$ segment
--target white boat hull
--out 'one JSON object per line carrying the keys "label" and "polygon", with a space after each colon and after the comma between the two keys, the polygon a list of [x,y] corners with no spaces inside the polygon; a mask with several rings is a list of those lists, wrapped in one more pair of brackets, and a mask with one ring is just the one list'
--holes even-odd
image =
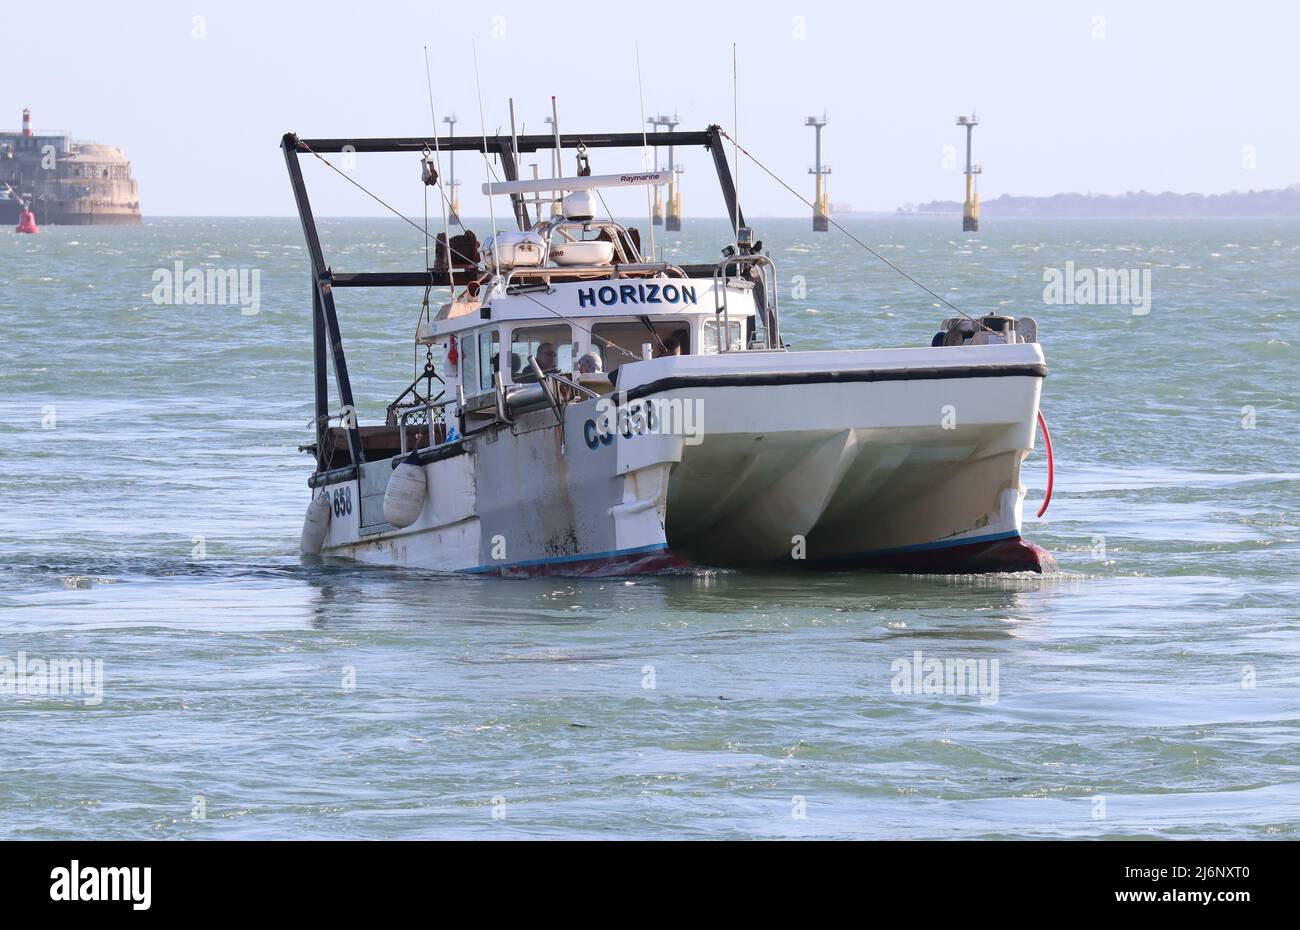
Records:
{"label": "white boat hull", "polygon": [[419,519],[401,530],[382,523],[382,494],[393,461],[366,463],[359,474],[318,487],[335,502],[322,552],[372,562],[442,570],[512,574],[625,574],[685,567],[778,564],[836,569],[865,568],[912,571],[1042,571],[1052,566],[1051,556],[1021,540],[1020,464],[1033,448],[1044,362],[1036,343],[904,350],[754,353],[668,357],[623,366],[619,395],[567,405],[561,424],[550,406],[517,416],[513,424],[419,453],[429,490]]}

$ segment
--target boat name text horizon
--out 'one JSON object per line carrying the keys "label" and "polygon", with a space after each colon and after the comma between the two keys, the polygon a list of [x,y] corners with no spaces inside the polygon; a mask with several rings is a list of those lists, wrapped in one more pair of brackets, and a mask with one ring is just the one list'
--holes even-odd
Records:
{"label": "boat name text horizon", "polygon": [[628,304],[698,304],[696,288],[692,286],[645,284],[624,284],[617,287],[612,286],[590,287],[578,290],[579,306],[613,305],[617,303]]}

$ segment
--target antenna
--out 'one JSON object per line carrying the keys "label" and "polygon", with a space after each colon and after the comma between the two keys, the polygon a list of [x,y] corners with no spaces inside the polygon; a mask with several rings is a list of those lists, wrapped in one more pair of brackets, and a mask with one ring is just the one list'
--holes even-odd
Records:
{"label": "antenna", "polygon": [[[553,128],[555,144],[555,153],[553,161],[553,177],[561,177],[562,167],[561,161],[562,157],[561,136],[558,121],[558,110],[556,96],[551,95],[552,112],[551,123]],[[552,218],[559,216],[559,198],[555,197],[552,202]]]}
{"label": "antenna", "polygon": [[[516,208],[516,218],[521,230],[527,231],[528,225],[527,205],[523,197],[511,198]],[[516,127],[514,102],[513,97],[508,98],[513,152],[514,157],[518,159],[518,138]]]}
{"label": "antenna", "polygon": [[733,228],[735,232],[735,249],[737,254],[739,253],[740,179],[740,168],[738,138],[738,96],[737,57],[736,44],[733,43],[733,159],[735,166],[735,178],[734,182],[735,194],[735,215],[733,219]]}
{"label": "antenna", "polygon": [[[481,133],[483,146],[482,152],[485,174],[488,184],[492,182],[491,166],[487,154],[487,145],[484,112],[478,61],[476,40],[473,40],[472,45],[478,103],[480,114]],[[495,214],[493,201],[490,196],[488,199],[493,241],[497,234]],[[496,255],[497,251],[495,247],[492,251],[492,268],[494,276],[499,276],[499,268]]]}
{"label": "antenna", "polygon": [[[639,42],[634,43],[640,108],[641,124],[643,140],[643,168],[649,171],[649,153],[646,129],[646,122],[644,106],[644,98],[639,50]],[[655,222],[652,190],[648,185],[646,191],[648,211],[648,224],[650,247],[650,261],[654,262],[656,258],[656,248],[654,228]],[[654,168],[657,169],[657,148]]]}

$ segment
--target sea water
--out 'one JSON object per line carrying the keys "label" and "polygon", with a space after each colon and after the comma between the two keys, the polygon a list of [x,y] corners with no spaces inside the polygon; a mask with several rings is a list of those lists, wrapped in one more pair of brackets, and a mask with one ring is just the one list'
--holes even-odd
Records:
{"label": "sea water", "polygon": [[[1025,465],[1025,535],[1060,559],[1061,575],[932,577],[773,571],[595,580],[506,580],[303,560],[296,550],[309,490],[312,395],[310,271],[297,219],[150,219],[140,228],[44,228],[38,236],[0,235],[0,496],[0,741],[0,835],[13,838],[528,837],[1295,837],[1300,829],[1300,419],[1300,221],[986,221],[978,236],[960,233],[958,218],[845,218],[853,234],[967,312],[1034,316],[1050,369],[1042,398],[1057,453],[1055,498],[1038,520],[1046,473],[1041,444]],[[794,348],[923,346],[952,312],[837,232],[813,234],[809,219],[752,220],[779,270],[783,335]],[[362,422],[378,420],[424,358],[412,348],[422,291],[338,291],[339,314]],[[395,219],[322,220],[328,258],[335,270],[417,270],[425,259],[421,234]],[[671,260],[712,261],[731,233],[723,220],[688,220],[683,233],[657,233]],[[1149,305],[1085,294],[1079,269],[1148,277]],[[235,293],[187,303],[182,278],[189,268],[232,270]],[[1070,301],[1048,292],[1071,262]]]}

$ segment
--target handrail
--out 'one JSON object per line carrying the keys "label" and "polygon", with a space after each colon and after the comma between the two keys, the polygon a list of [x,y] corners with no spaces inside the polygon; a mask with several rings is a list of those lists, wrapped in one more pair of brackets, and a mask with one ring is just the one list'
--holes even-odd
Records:
{"label": "handrail", "polygon": [[436,445],[433,441],[435,424],[434,411],[448,406],[455,401],[452,397],[437,403],[432,401],[409,408],[397,414],[401,453],[405,455],[408,451],[407,444],[407,418],[423,410],[427,416],[427,437],[430,446]]}
{"label": "handrail", "polygon": [[499,421],[509,426],[513,426],[513,422],[508,414],[508,407],[503,379],[501,374],[498,370],[494,375],[495,398],[496,404],[496,416]]}
{"label": "handrail", "polygon": [[557,373],[551,373],[546,375],[547,378],[584,394],[590,398],[598,398],[601,394],[590,389]]}
{"label": "handrail", "polygon": [[540,221],[533,227],[532,231],[542,236],[547,246],[546,261],[554,244],[553,239],[558,233],[566,242],[573,243],[583,241],[579,236],[572,233],[571,229],[577,230],[580,234],[596,229],[600,230],[602,235],[608,235],[617,255],[621,255],[625,260],[621,264],[631,264],[633,259],[640,261],[644,260],[638,249],[633,255],[631,237],[627,227],[615,221],[590,220],[586,221],[568,219],[564,217],[553,217],[548,220]]}
{"label": "handrail", "polygon": [[778,302],[779,291],[775,264],[769,256],[760,253],[729,255],[715,266],[713,278],[715,307],[715,319],[720,313],[723,318],[723,332],[719,333],[718,341],[719,353],[730,350],[729,323],[729,311],[726,299],[726,291],[730,284],[731,277],[740,277],[740,275],[728,276],[726,272],[729,266],[735,265],[738,273],[742,266],[758,266],[761,271],[761,281],[744,280],[751,289],[760,282],[763,288],[763,302],[766,309],[764,321],[765,335],[770,349],[780,349]]}
{"label": "handrail", "polygon": [[555,414],[558,423],[563,423],[563,416],[557,399],[547,384],[547,374],[543,372],[534,355],[528,355],[528,362],[537,379],[537,384],[541,387]]}
{"label": "handrail", "polygon": [[432,438],[432,405],[424,404],[400,412],[397,416],[401,454],[406,454],[408,450],[407,445],[407,418],[423,410],[428,418],[428,436]]}

